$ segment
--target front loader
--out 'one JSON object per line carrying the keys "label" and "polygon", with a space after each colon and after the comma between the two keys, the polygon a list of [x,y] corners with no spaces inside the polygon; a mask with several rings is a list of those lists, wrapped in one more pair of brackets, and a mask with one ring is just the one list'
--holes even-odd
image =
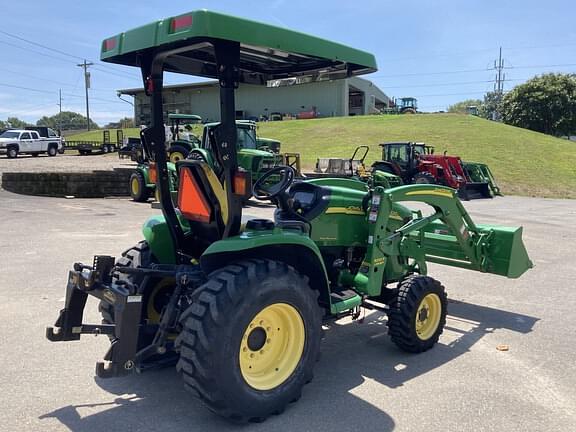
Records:
{"label": "front loader", "polygon": [[[246,172],[238,168],[235,115],[235,89],[243,83],[264,85],[275,80],[300,76],[304,82],[339,79],[374,72],[377,64],[371,54],[293,31],[207,11],[197,11],[158,21],[103,41],[101,60],[140,68],[152,111],[152,124],[142,132],[142,140],[156,164],[162,215],[153,216],[143,226],[144,241],[124,252],[120,258],[98,255],[90,265],[77,263],[69,273],[65,305],[54,326],[45,330],[49,341],[79,340],[83,334],[108,334],[112,346],[95,371],[100,378],[117,377],[175,363],[186,387],[214,412],[234,422],[259,421],[278,413],[300,397],[303,385],[311,381],[321,345],[322,321],[347,316],[358,317],[362,307],[387,312],[390,337],[403,350],[414,353],[427,351],[438,341],[446,319],[447,297],[443,285],[426,274],[429,262],[516,278],[532,266],[522,241],[522,229],[474,224],[451,188],[433,185],[415,185],[384,189],[348,178],[323,178],[294,182],[295,172],[290,166],[278,166],[266,172],[253,185],[254,198],[277,204],[274,220],[252,219],[243,224],[241,202],[247,183]],[[164,71],[196,75],[219,80],[221,121],[214,134],[213,165],[203,160],[182,160],[176,163],[179,185],[176,199],[171,199],[166,158],[162,92]],[[84,324],[83,312],[88,296],[99,298],[103,324]],[[427,214],[407,208],[406,201],[417,201],[431,209]]]}

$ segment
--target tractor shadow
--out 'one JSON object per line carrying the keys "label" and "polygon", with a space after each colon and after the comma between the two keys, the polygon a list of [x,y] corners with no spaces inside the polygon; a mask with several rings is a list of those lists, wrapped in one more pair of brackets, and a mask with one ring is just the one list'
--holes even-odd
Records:
{"label": "tractor shadow", "polygon": [[109,402],[64,406],[39,418],[55,418],[72,431],[108,432],[112,430],[141,431],[167,430],[174,431],[235,431],[240,430],[261,431],[278,431],[353,430],[360,428],[382,432],[395,430],[395,420],[383,409],[353,394],[354,389],[364,384],[367,379],[376,381],[370,385],[383,386],[382,392],[388,394],[410,380],[442,367],[454,359],[466,353],[485,335],[500,329],[504,329],[525,334],[531,332],[538,318],[466,303],[452,301],[449,306],[449,316],[445,330],[440,342],[434,349],[419,355],[407,354],[396,348],[387,335],[386,319],[384,314],[377,312],[369,314],[362,323],[343,320],[331,324],[326,332],[322,347],[322,356],[316,367],[314,381],[305,388],[301,400],[287,408],[284,414],[270,418],[262,424],[233,425],[210,413],[184,389],[180,377],[172,368],[148,373],[144,375],[109,380],[95,379],[97,385],[111,394]]}

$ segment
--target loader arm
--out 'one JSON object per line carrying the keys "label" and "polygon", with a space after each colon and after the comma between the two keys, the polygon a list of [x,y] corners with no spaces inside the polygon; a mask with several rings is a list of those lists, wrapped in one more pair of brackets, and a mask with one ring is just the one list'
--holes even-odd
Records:
{"label": "loader arm", "polygon": [[[405,272],[405,266],[408,265],[410,273],[426,274],[428,262],[516,278],[533,266],[528,256],[522,240],[522,228],[516,228],[475,224],[457,197],[455,190],[447,187],[432,185],[411,185],[388,189],[378,187],[374,190],[368,215],[368,247],[364,262],[358,274],[343,277],[361,292],[369,296],[375,296],[380,294],[382,286],[389,282],[401,279]],[[433,207],[434,213],[424,217],[420,211],[415,211],[411,220],[401,227],[392,232],[386,230],[392,209],[392,204],[406,201],[423,203]]]}

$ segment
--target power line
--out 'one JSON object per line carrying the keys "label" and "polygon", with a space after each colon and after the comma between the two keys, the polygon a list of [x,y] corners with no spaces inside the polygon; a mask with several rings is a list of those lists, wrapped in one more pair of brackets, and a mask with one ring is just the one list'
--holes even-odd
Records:
{"label": "power line", "polygon": [[39,51],[24,47],[14,44],[11,43],[6,41],[0,40],[0,43],[14,47],[23,50],[35,53],[36,54],[51,58],[59,61],[71,64],[73,64],[74,63],[68,60],[48,54],[40,52]]}
{"label": "power line", "polygon": [[82,58],[53,48],[47,46],[27,39],[17,35],[1,30],[0,29],[0,33],[19,40],[42,48],[56,53],[71,57],[77,59],[82,60]]}
{"label": "power line", "polygon": [[9,87],[24,90],[42,93],[48,94],[52,94],[54,93],[49,91],[37,89],[21,86],[8,84],[0,83],[0,86]]}

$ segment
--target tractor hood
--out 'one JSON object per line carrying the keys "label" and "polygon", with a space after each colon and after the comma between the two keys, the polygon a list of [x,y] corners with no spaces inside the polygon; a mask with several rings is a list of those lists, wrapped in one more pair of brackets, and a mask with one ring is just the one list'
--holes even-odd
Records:
{"label": "tractor hood", "polygon": [[255,156],[264,157],[272,157],[275,155],[274,154],[268,151],[257,149],[239,149],[238,153],[239,157],[241,155],[247,157],[257,157]]}

